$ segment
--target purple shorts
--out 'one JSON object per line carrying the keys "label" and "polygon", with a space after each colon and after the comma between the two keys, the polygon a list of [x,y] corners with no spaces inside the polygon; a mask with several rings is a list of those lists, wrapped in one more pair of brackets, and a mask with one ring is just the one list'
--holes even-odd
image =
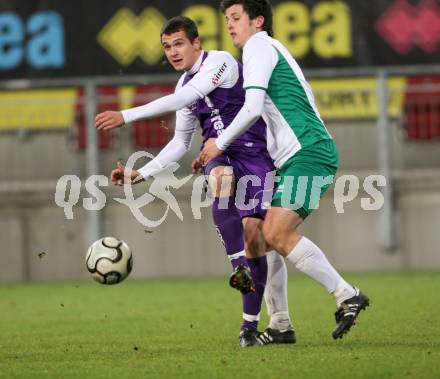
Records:
{"label": "purple shorts", "polygon": [[208,178],[210,171],[216,167],[221,166],[227,166],[232,167],[235,179],[236,188],[235,199],[235,204],[241,218],[248,217],[254,217],[264,219],[267,209],[270,204],[274,190],[270,180],[266,181],[266,175],[271,172],[273,177],[276,171],[272,160],[267,152],[255,154],[235,152],[228,151],[210,161],[204,169],[204,175]]}

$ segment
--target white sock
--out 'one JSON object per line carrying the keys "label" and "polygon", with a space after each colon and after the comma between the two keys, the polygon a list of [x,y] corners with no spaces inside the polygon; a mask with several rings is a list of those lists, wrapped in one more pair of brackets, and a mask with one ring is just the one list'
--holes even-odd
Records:
{"label": "white sock", "polygon": [[342,278],[329,262],[320,248],[307,238],[303,236],[286,258],[295,265],[297,269],[301,271],[325,287],[327,291],[335,296],[337,305],[350,298],[356,295],[355,289]]}
{"label": "white sock", "polygon": [[274,250],[266,253],[268,266],[267,281],[264,296],[270,321],[269,327],[273,329],[284,330],[291,328],[291,324],[288,307],[287,288],[287,281],[288,277],[286,264],[284,258]]}

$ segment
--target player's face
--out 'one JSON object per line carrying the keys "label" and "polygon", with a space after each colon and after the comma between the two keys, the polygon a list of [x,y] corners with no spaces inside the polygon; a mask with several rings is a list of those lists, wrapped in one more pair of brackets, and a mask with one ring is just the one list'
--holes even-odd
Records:
{"label": "player's face", "polygon": [[226,9],[225,14],[226,21],[229,34],[230,34],[234,44],[238,48],[243,48],[248,39],[253,35],[261,30],[262,23],[264,22],[264,18],[260,16],[253,20],[250,20],[249,16],[244,10],[242,4],[236,4]]}
{"label": "player's face", "polygon": [[162,43],[167,59],[176,71],[187,71],[191,69],[199,57],[201,49],[200,40],[198,37],[192,43],[183,30],[169,35],[162,34]]}

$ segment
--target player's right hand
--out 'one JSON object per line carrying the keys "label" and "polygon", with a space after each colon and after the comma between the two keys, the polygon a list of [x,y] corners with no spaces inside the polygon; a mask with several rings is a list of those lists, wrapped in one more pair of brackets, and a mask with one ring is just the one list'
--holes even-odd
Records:
{"label": "player's right hand", "polygon": [[124,119],[121,112],[117,111],[104,111],[106,112],[99,113],[95,118],[95,127],[99,130],[108,130],[116,128],[122,126],[124,123]]}

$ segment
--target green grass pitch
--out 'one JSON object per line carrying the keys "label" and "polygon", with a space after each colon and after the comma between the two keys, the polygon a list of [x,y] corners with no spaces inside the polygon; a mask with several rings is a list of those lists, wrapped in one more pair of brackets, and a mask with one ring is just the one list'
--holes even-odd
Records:
{"label": "green grass pitch", "polygon": [[[298,340],[296,345],[262,347],[243,349],[238,347],[238,329],[241,317],[240,295],[227,286],[227,278],[129,280],[117,286],[105,286],[92,282],[0,285],[0,378],[236,378],[397,378],[440,378],[440,272],[364,274],[347,275],[348,280],[360,286],[371,298],[371,306],[361,314],[359,322],[343,340],[334,341],[330,336],[334,325],[333,313],[335,306],[332,298],[321,287],[302,275],[291,275],[289,283],[289,300]],[[260,327],[265,328],[268,319],[264,310]]]}

